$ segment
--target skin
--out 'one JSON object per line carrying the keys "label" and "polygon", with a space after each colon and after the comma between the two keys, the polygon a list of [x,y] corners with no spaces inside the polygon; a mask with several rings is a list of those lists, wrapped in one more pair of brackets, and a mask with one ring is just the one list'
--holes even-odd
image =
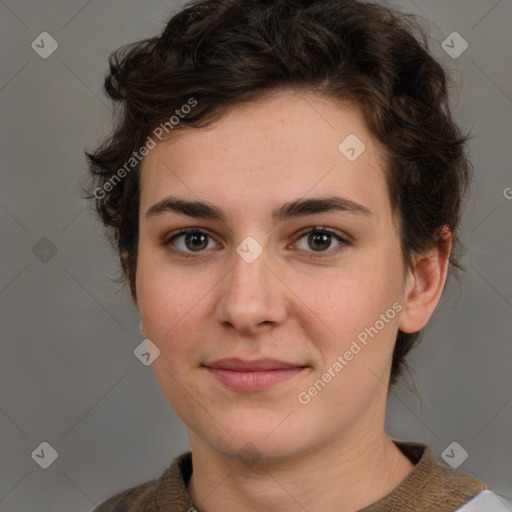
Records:
{"label": "skin", "polygon": [[[392,353],[397,331],[415,332],[424,327],[438,303],[446,280],[450,238],[442,251],[437,245],[426,255],[415,257],[415,266],[404,273],[397,223],[393,215],[384,176],[384,151],[369,130],[357,104],[341,103],[311,93],[283,90],[248,104],[235,106],[210,128],[180,130],[151,150],[142,163],[139,252],[134,301],[146,336],[162,351],[152,366],[166,399],[187,426],[193,455],[194,472],[188,485],[193,499],[206,512],[329,510],[351,512],[375,502],[395,489],[414,468],[383,430]],[[306,371],[263,392],[239,392],[226,388],[201,365],[227,356],[251,359],[270,357],[309,366]],[[306,406],[298,401],[298,393],[308,390],[367,327],[372,326],[397,302],[403,307]],[[274,222],[270,213],[275,207],[297,199],[321,198],[337,194],[366,206],[372,215],[339,211],[316,213]],[[146,218],[148,208],[170,195],[183,199],[206,201],[224,210],[226,221],[190,217],[173,211]],[[349,161],[337,146],[350,134],[355,134],[367,147],[355,161]],[[324,225],[352,242],[346,245],[329,236],[330,247],[308,239],[308,230]],[[248,264],[235,250],[248,235],[254,238],[264,251],[256,260]],[[182,236],[165,245],[180,228],[200,228],[209,235],[198,250]],[[243,461],[238,452],[244,447],[255,452],[252,464]]]}

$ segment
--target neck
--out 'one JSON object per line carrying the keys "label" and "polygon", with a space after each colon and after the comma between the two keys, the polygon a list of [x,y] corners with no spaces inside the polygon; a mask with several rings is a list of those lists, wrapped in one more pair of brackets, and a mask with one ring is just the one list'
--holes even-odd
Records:
{"label": "neck", "polygon": [[394,490],[415,467],[383,431],[369,436],[367,432],[360,432],[349,442],[333,442],[304,454],[278,462],[260,463],[248,467],[235,457],[230,457],[220,453],[204,443],[192,433],[189,433],[193,457],[193,473],[187,486],[192,498],[198,506],[209,512],[223,512],[227,510],[236,510],[240,512],[253,512],[267,510],[282,512],[293,510],[335,510],[339,512],[353,512],[374,503]]}

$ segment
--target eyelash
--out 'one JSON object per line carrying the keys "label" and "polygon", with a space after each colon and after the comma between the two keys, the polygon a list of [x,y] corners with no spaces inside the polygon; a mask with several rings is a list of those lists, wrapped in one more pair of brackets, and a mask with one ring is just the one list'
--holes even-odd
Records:
{"label": "eyelash", "polygon": [[[306,231],[302,232],[294,243],[296,243],[305,236],[313,233],[318,234],[325,234],[333,237],[341,244],[336,248],[313,252],[307,256],[313,259],[327,257],[336,254],[346,246],[351,245],[350,241],[332,230],[323,226],[310,228]],[[192,252],[186,252],[179,249],[172,248],[172,242],[184,235],[192,233],[205,235],[211,239],[211,235],[207,232],[200,228],[185,228],[175,233],[172,237],[163,242],[163,246],[170,246],[172,251],[179,253],[183,258],[191,258],[198,257]],[[205,250],[196,252],[198,255]]]}

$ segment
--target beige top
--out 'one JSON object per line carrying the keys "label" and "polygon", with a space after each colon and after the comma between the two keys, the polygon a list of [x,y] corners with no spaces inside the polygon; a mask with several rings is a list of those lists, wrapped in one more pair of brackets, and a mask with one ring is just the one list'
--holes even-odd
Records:
{"label": "beige top", "polygon": [[[359,511],[366,512],[454,512],[482,491],[490,489],[487,485],[471,475],[441,465],[436,461],[430,448],[426,444],[393,440],[398,447],[415,465],[412,471],[391,493]],[[102,503],[93,512],[184,512],[190,511],[205,512],[193,502],[186,486],[192,473],[192,453],[189,451],[173,459],[170,465],[160,477],[124,491]]]}

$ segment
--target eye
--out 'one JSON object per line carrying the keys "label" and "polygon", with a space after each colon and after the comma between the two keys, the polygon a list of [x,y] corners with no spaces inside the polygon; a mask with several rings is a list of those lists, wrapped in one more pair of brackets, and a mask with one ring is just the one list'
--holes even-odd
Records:
{"label": "eye", "polygon": [[[342,249],[343,246],[350,245],[350,241],[336,232],[322,226],[311,228],[301,234],[294,245],[299,245],[299,249],[310,253],[307,257],[316,258],[330,256]],[[208,249],[212,248],[210,243],[213,239],[207,232],[199,228],[185,228],[175,233],[163,243],[163,245],[172,246],[172,250],[180,253],[184,253],[185,257],[193,257],[193,253],[201,253]],[[337,242],[337,246],[331,250],[333,239]],[[308,246],[314,250],[309,250]]]}
{"label": "eye", "polygon": [[164,245],[172,245],[179,251],[187,253],[197,253],[202,252],[210,246],[210,242],[213,238],[206,232],[197,228],[189,228],[185,229],[182,229],[165,242]]}
{"label": "eye", "polygon": [[[336,253],[346,245],[350,245],[349,241],[337,233],[325,227],[315,227],[305,232],[301,235],[296,243],[297,244],[304,239],[306,245],[312,248],[314,253],[321,253],[319,254],[311,254],[308,256],[314,258],[321,257],[330,256],[334,253]],[[339,244],[333,249],[330,249],[333,237]],[[304,247],[304,242],[299,249],[309,252],[307,247]]]}

